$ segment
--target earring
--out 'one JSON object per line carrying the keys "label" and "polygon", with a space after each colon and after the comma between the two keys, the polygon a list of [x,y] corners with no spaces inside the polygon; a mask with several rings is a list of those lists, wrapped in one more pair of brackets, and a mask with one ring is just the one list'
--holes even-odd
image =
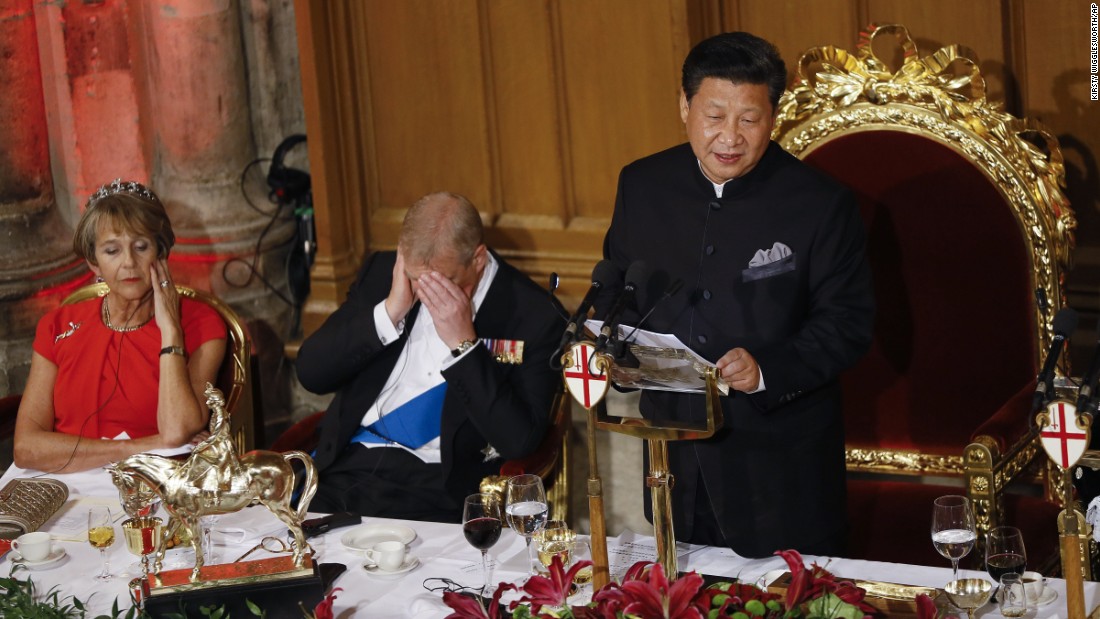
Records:
{"label": "earring", "polygon": [[101,276],[96,276],[95,281],[96,284],[105,282],[105,279]]}

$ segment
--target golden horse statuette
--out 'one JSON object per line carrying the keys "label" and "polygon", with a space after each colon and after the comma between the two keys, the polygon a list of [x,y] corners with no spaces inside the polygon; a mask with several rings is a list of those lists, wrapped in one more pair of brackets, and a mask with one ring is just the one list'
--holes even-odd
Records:
{"label": "golden horse statuette", "polygon": [[[165,541],[172,538],[181,526],[190,534],[190,542],[195,554],[195,564],[189,579],[192,584],[201,581],[200,571],[204,564],[200,519],[204,516],[232,513],[259,502],[286,524],[294,537],[293,560],[295,568],[302,569],[307,545],[300,526],[317,488],[317,472],[311,457],[302,451],[279,452],[256,450],[239,456],[229,432],[229,421],[223,394],[208,382],[205,392],[211,413],[209,437],[197,445],[185,461],[149,454],[136,454],[107,467],[117,488],[125,510],[132,518],[159,496],[171,517],[167,529],[157,545],[153,574],[158,586],[165,550]],[[305,467],[305,482],[297,510],[291,509],[291,498],[296,483],[290,460],[299,459]]]}

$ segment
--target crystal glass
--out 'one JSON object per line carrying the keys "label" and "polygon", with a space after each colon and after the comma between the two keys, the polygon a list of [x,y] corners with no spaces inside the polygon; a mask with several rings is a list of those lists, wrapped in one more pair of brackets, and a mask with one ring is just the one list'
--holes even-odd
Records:
{"label": "crystal glass", "polygon": [[487,555],[488,550],[498,541],[502,530],[502,518],[499,498],[495,494],[482,493],[467,496],[464,502],[463,519],[463,532],[466,539],[473,546],[481,551],[483,582],[481,596],[486,595],[486,591],[490,589]]}
{"label": "crystal glass", "polygon": [[1001,613],[1004,617],[1023,617],[1027,612],[1027,598],[1024,583],[1020,574],[1013,572],[1007,572],[1001,576],[998,596]]}
{"label": "crystal glass", "polygon": [[542,529],[533,535],[533,542],[536,546],[537,557],[541,565],[549,568],[555,555],[560,557],[563,567],[568,568],[572,562],[576,537],[576,532],[569,528],[566,522],[559,520],[549,520]]}
{"label": "crystal glass", "polygon": [[976,541],[975,519],[968,498],[957,495],[948,495],[937,498],[934,503],[931,531],[932,541],[937,551],[952,562],[953,572],[953,580],[958,581],[958,561],[970,552]]}
{"label": "crystal glass", "polygon": [[89,509],[88,516],[88,537],[89,543],[100,551],[101,561],[101,572],[94,577],[99,580],[109,580],[114,577],[110,572],[110,566],[105,550],[115,542],[115,534],[113,526],[113,517],[108,506],[94,506]]}
{"label": "crystal glass", "polygon": [[1000,580],[1003,575],[1010,573],[1014,573],[1022,576],[1026,568],[1026,554],[1022,534],[1018,528],[1009,526],[999,526],[992,529],[986,537],[986,553],[985,557],[986,569],[995,582]]}
{"label": "crystal glass", "polygon": [[[573,555],[574,561],[592,561],[590,542],[578,539],[574,544]],[[582,587],[591,583],[593,576],[593,566],[588,566],[580,570],[575,574],[574,579],[575,584]]]}
{"label": "crystal glass", "polygon": [[534,560],[531,551],[531,541],[534,534],[545,526],[548,515],[548,506],[541,478],[537,475],[526,474],[510,477],[505,486],[505,511],[508,524],[512,529],[525,538],[527,547],[530,575],[536,574]]}

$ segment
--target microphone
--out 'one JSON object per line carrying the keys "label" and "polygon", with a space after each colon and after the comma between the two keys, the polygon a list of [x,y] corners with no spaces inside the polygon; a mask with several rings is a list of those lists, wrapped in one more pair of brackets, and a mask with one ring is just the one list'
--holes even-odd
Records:
{"label": "microphone", "polygon": [[620,339],[614,338],[611,345],[613,357],[620,366],[627,367],[639,367],[640,363],[626,347],[641,326],[652,314],[659,304],[678,292],[683,287],[683,281],[677,278],[668,285],[662,295],[658,298],[625,338]]}
{"label": "microphone", "polygon": [[590,289],[586,293],[576,311],[571,318],[561,338],[558,349],[563,349],[570,341],[574,340],[589,311],[600,292],[606,288],[614,285],[621,280],[622,272],[611,260],[604,259],[597,263],[592,272]]}
{"label": "microphone", "polygon": [[1080,387],[1076,404],[1077,413],[1086,413],[1088,408],[1092,406],[1093,392],[1100,377],[1100,342],[1099,340],[1095,349],[1087,372]]}
{"label": "microphone", "polygon": [[639,260],[632,263],[627,269],[624,279],[624,286],[606,315],[599,335],[596,341],[596,351],[603,350],[617,327],[628,304],[635,299],[636,291],[647,283],[651,276],[651,268],[643,261]]}
{"label": "microphone", "polygon": [[1064,307],[1055,314],[1053,321],[1053,329],[1055,333],[1047,356],[1038,376],[1036,390],[1033,398],[1032,411],[1038,411],[1049,397],[1053,387],[1054,370],[1067,338],[1077,329],[1078,317],[1076,311],[1069,307]]}
{"label": "microphone", "polygon": [[556,272],[551,272],[549,279],[548,294],[548,299],[555,311],[563,321],[568,321],[569,319],[565,314],[559,302],[557,302],[556,291],[559,287],[560,283],[560,279]]}

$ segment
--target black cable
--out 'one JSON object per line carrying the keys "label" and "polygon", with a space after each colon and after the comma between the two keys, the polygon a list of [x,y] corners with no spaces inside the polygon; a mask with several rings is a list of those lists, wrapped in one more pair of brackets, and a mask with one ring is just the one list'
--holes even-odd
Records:
{"label": "black cable", "polygon": [[246,189],[245,182],[249,170],[254,166],[264,162],[270,161],[273,159],[266,157],[255,159],[245,166],[239,180],[239,186],[247,204],[255,211],[264,216],[271,216],[277,214],[281,209],[282,205],[268,197],[269,201],[275,202],[277,206],[274,212],[265,211],[255,204],[250,198]]}
{"label": "black cable", "polygon": [[[275,202],[276,206],[272,211],[266,212],[259,208],[251,201],[245,188],[245,179],[249,170],[258,163],[265,161],[270,161],[270,158],[258,158],[249,163],[244,169],[240,177],[240,186],[242,194],[249,206],[269,219],[259,236],[257,240],[251,262],[239,257],[229,258],[222,266],[222,278],[228,285],[239,288],[244,288],[250,286],[254,278],[258,278],[266,288],[277,296],[289,306],[296,307],[296,303],[263,276],[256,267],[261,251],[264,240],[277,221],[284,208],[292,203]],[[249,271],[249,277],[243,282],[235,282],[230,279],[228,272],[229,266],[238,262],[246,266]],[[283,218],[283,222],[292,220],[293,216]],[[293,238],[285,244],[294,243]]]}

